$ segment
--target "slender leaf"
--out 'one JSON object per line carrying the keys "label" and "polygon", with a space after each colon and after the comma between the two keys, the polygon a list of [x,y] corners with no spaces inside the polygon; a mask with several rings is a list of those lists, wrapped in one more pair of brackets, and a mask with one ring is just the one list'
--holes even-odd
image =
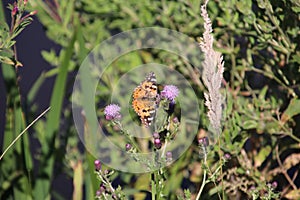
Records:
{"label": "slender leaf", "polygon": [[61,61],[61,65],[59,68],[59,72],[57,77],[55,83],[50,104],[51,109],[47,118],[46,130],[45,131],[46,144],[42,144],[42,152],[43,156],[41,162],[41,166],[42,166],[40,170],[38,179],[35,185],[34,192],[34,197],[37,199],[46,199],[50,198],[49,194],[50,190],[50,186],[51,182],[49,181],[53,175],[53,170],[55,157],[55,153],[53,150],[54,146],[54,142],[59,129],[62,105],[65,92],[68,70],[69,62],[73,53],[73,50],[76,37],[76,32],[74,32],[73,36],[69,44],[69,45],[65,51]]}

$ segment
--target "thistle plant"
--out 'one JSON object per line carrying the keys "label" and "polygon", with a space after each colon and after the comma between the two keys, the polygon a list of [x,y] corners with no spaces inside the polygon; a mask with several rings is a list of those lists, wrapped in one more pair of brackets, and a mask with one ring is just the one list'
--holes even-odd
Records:
{"label": "thistle plant", "polygon": [[[204,94],[205,98],[205,104],[208,109],[207,115],[210,121],[211,126],[210,129],[214,135],[218,137],[221,133],[222,101],[222,95],[220,91],[224,68],[223,58],[220,53],[214,51],[213,46],[212,28],[210,19],[206,10],[208,0],[207,0],[201,8],[201,14],[204,20],[204,27],[205,29],[202,40],[200,44],[201,49],[204,54],[203,69],[203,73],[202,77],[204,84],[207,88],[208,92]],[[154,151],[158,150],[162,148],[162,155],[156,154],[157,163],[171,161],[172,159],[172,152],[164,152],[169,141],[174,138],[175,130],[173,134],[170,130],[170,123],[174,121],[176,131],[179,125],[177,117],[171,121],[171,116],[174,110],[176,103],[175,99],[178,95],[179,91],[177,87],[173,85],[167,85],[161,92],[159,98],[160,104],[168,115],[160,125],[154,124],[155,130],[153,134],[153,145]],[[205,186],[208,182],[212,182],[217,185],[216,181],[220,172],[222,172],[222,167],[226,161],[230,159],[229,154],[221,158],[217,168],[212,172],[209,168],[207,161],[208,154],[210,149],[208,137],[199,138],[199,154],[203,161],[203,171],[204,169],[202,184],[197,195],[196,199],[200,199],[201,194]],[[112,120],[114,124],[118,125],[121,132],[125,133],[129,142],[126,144],[125,148],[127,152],[131,152],[134,157],[139,151],[136,144],[130,134],[124,129],[119,120],[119,113],[120,108],[110,105],[105,108],[106,119]],[[160,199],[164,197],[162,192],[164,187],[165,178],[164,171],[160,168],[159,170],[154,172],[152,176],[151,189],[152,187],[152,199]],[[146,160],[142,160],[137,157],[134,159],[138,162],[142,162],[151,169],[151,162]],[[185,199],[190,195],[186,192]],[[116,112],[117,113],[111,113],[109,109]],[[207,175],[209,175],[209,179],[207,179]]]}
{"label": "thistle plant", "polygon": [[126,199],[124,194],[121,189],[121,187],[119,187],[116,189],[112,186],[110,178],[114,173],[114,171],[112,170],[103,170],[102,167],[101,163],[99,160],[95,160],[94,164],[95,166],[95,173],[97,177],[100,181],[101,182],[99,188],[96,192],[96,194],[95,198],[101,200],[111,199],[118,200],[124,200]]}
{"label": "thistle plant", "polygon": [[[122,116],[120,113],[121,108],[116,104],[107,105],[104,110],[105,119],[109,121],[111,126],[117,126],[117,130],[125,137],[126,143],[124,150],[132,156],[136,162],[142,163],[146,167],[145,171],[153,171],[151,177],[151,189],[152,199],[160,199],[164,197],[163,191],[165,179],[165,173],[162,167],[172,162],[173,156],[171,151],[166,151],[168,144],[175,136],[180,124],[178,118],[175,117],[171,120],[176,102],[176,98],[179,94],[179,89],[173,85],[166,85],[159,96],[157,100],[158,107],[162,107],[166,115],[163,122],[158,125],[155,119],[153,126],[155,130],[152,135],[152,147],[151,151],[154,152],[154,157],[150,159],[146,159],[139,156],[139,153],[143,153],[137,144],[136,140],[122,124]],[[108,195],[112,198],[122,199],[123,195],[120,193],[121,187],[117,189],[113,188],[109,178],[113,174],[113,170],[109,173],[104,173],[101,169],[101,165],[99,160],[95,160],[95,164],[96,174],[101,183],[100,187],[96,194],[96,198],[101,199],[106,199]],[[171,123],[173,128],[170,129]],[[109,188],[109,192],[107,192],[107,188]]]}

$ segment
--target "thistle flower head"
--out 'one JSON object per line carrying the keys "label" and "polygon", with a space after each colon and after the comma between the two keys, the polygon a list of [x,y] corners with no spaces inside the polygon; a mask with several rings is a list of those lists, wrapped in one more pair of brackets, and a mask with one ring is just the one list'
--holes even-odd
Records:
{"label": "thistle flower head", "polygon": [[231,157],[231,155],[227,153],[224,155],[224,159],[227,160],[229,160]]}
{"label": "thistle flower head", "polygon": [[101,168],[101,162],[99,160],[95,160],[94,163],[95,168],[98,172]]}
{"label": "thistle flower head", "polygon": [[273,181],[271,185],[273,189],[276,189],[278,185],[277,181],[274,181],[274,183]]}
{"label": "thistle flower head", "polygon": [[101,195],[102,193],[102,191],[100,189],[96,191],[96,195],[97,197]]}
{"label": "thistle flower head", "polygon": [[161,140],[157,138],[158,139],[154,139],[154,144],[155,148],[160,149],[162,145]]}
{"label": "thistle flower head", "polygon": [[160,138],[159,133],[155,132],[154,131],[153,135],[152,135],[154,139],[159,139]]}
{"label": "thistle flower head", "polygon": [[201,146],[207,147],[209,145],[209,141],[207,137],[203,137],[198,139],[198,144]]}
{"label": "thistle flower head", "polygon": [[104,110],[104,113],[107,120],[119,119],[121,118],[120,109],[121,109],[118,105],[114,104],[109,104],[111,105],[106,106]]}
{"label": "thistle flower head", "polygon": [[179,123],[179,119],[176,117],[175,117],[172,119],[173,123],[178,124]]}
{"label": "thistle flower head", "polygon": [[166,85],[162,91],[161,93],[161,97],[165,98],[171,101],[172,102],[174,102],[174,99],[178,96],[179,92],[178,88],[176,86],[172,85]]}
{"label": "thistle flower head", "polygon": [[131,150],[132,146],[131,144],[127,143],[125,146],[126,151],[127,151]]}

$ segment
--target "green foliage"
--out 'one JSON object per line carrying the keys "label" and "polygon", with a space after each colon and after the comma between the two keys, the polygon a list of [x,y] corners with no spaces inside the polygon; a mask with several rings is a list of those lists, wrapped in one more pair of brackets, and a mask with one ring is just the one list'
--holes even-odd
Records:
{"label": "green foliage", "polygon": [[[35,12],[31,12],[28,14],[24,16],[25,9],[26,3],[22,1],[17,2],[13,5],[9,4],[8,8],[11,10],[11,14],[12,18],[11,26],[9,28],[5,21],[4,14],[2,17],[0,24],[0,63],[8,64],[9,65],[13,65],[17,67],[22,66],[22,65],[17,59],[15,55],[15,53],[12,49],[16,42],[15,39],[25,28],[27,26],[31,23],[32,19],[31,16],[35,14]],[[1,8],[3,4],[0,4]]]}
{"label": "green foliage", "polygon": [[[1,152],[4,152],[12,142],[25,128],[26,121],[24,117],[25,114],[21,106],[21,97],[19,93],[18,81],[18,77],[15,70],[22,65],[16,58],[15,53],[12,49],[15,44],[15,37],[19,35],[22,30],[31,22],[31,14],[23,16],[25,6],[22,1],[17,4],[8,6],[11,11],[12,17],[11,27],[9,28],[5,21],[4,15],[0,14],[0,60],[2,73],[4,80],[5,88],[1,88],[2,96],[6,91],[6,106],[5,115],[6,121],[3,140],[3,144],[1,144]],[[5,156],[1,155],[0,172],[1,173],[0,180],[2,184],[0,191],[0,197],[5,199],[11,197],[8,193],[12,194],[14,198],[23,199],[31,199],[32,182],[30,182],[31,175],[33,168],[33,161],[29,148],[30,146],[27,134],[14,144],[14,148],[6,152]],[[14,8],[18,6],[19,8],[17,13]],[[15,68],[8,66],[12,64]],[[0,4],[2,10],[2,1]],[[18,184],[18,188],[14,186]]]}
{"label": "green foliage", "polygon": [[[203,32],[200,10],[201,1],[150,1],[90,0],[54,1],[30,0],[26,6],[30,13],[24,16],[24,1],[18,1],[19,11],[15,16],[15,26],[9,27],[2,16],[0,23],[0,59],[7,97],[6,122],[2,152],[33,118],[34,109],[29,109],[28,113],[24,113],[24,107],[28,106],[45,78],[52,76],[57,76],[51,100],[51,109],[46,121],[40,120],[33,128],[34,137],[41,143],[41,150],[29,152],[31,145],[28,140],[28,133],[24,135],[3,158],[0,163],[1,199],[52,199],[56,193],[51,189],[52,181],[57,175],[54,166],[56,162],[65,164],[62,168],[74,181],[73,197],[94,198],[99,185],[94,174],[93,156],[86,152],[79,151],[78,146],[79,141],[72,120],[72,114],[69,106],[63,106],[63,99],[70,100],[68,92],[74,85],[66,80],[68,73],[76,72],[85,57],[95,46],[116,33],[136,28],[158,26],[182,32],[197,40]],[[216,49],[224,55],[225,65],[224,89],[225,105],[223,124],[223,131],[219,138],[213,138],[219,143],[213,144],[207,159],[209,183],[204,189],[203,198],[227,198],[239,196],[243,199],[250,198],[257,199],[263,194],[265,199],[280,198],[299,199],[299,189],[294,181],[299,179],[298,169],[300,164],[299,153],[300,132],[299,117],[300,65],[299,2],[295,0],[288,1],[262,0],[258,1],[244,0],[233,0],[229,1],[209,1],[208,11],[213,24]],[[20,66],[13,50],[16,36],[31,22],[32,9],[38,11],[37,17],[46,29],[47,36],[62,47],[58,55],[52,50],[40,52],[44,59],[52,65],[53,69],[42,74],[29,96],[29,102],[21,102],[16,71],[3,64]],[[193,66],[178,56],[164,51],[147,49],[128,53],[111,64],[107,71],[95,100],[100,106],[97,111],[98,116],[103,115],[101,102],[110,96],[110,91],[121,75],[136,66],[146,63],[162,63],[184,75],[190,82],[199,98],[200,118],[199,137],[203,134],[210,136],[206,130],[209,125],[204,109],[203,93],[205,89],[199,78],[198,66]],[[189,199],[196,194],[201,184],[203,171],[199,157],[199,148],[195,142],[177,161],[166,169],[164,187],[151,192],[163,193],[167,199]],[[127,194],[139,198],[145,198],[145,191],[151,191],[149,176],[126,174],[116,172],[115,179],[123,182],[122,188]],[[37,176],[33,176],[33,158],[37,158],[40,168]],[[225,153],[231,154],[231,159],[225,163],[220,161]],[[277,189],[270,186],[275,180],[278,184]],[[88,105],[97,103],[87,99]],[[91,83],[87,81],[84,86],[88,88]],[[66,127],[61,127],[61,118]],[[13,10],[14,6],[10,4],[9,9]],[[107,127],[112,133],[114,128]],[[87,128],[84,133],[92,131]],[[84,185],[85,193],[81,192]],[[141,182],[148,183],[141,186]]]}

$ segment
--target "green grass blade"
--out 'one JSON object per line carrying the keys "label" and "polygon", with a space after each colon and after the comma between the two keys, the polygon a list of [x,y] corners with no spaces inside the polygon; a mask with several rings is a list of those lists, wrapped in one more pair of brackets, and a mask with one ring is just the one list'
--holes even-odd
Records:
{"label": "green grass blade", "polygon": [[0,7],[1,11],[0,12],[0,20],[1,22],[5,22],[6,21],[4,11],[5,8],[3,7],[3,3],[4,2],[0,1]]}
{"label": "green grass blade", "polygon": [[66,83],[68,71],[69,62],[71,59],[73,52],[74,45],[76,37],[76,32],[74,32],[71,40],[68,47],[65,51],[61,61],[61,64],[59,68],[59,72],[56,79],[51,99],[50,106],[51,104],[51,109],[47,117],[46,128],[45,132],[46,144],[42,144],[42,154],[43,156],[40,164],[41,168],[34,190],[34,197],[37,199],[45,199],[50,198],[50,193],[49,195],[50,190],[51,178],[53,174],[53,168],[55,157],[55,152],[53,151],[55,138],[59,128],[61,112],[62,105],[65,94]]}
{"label": "green grass blade", "polygon": [[[24,134],[27,130],[23,131],[25,127],[25,120],[21,105],[21,98],[19,92],[18,85],[10,83],[17,83],[17,78],[15,70],[16,69],[12,67],[4,64],[2,66],[3,77],[4,77],[7,95],[6,104],[6,124],[4,134],[4,142],[2,151],[4,151],[0,157],[1,162],[0,165],[1,173],[0,180],[1,182],[6,181],[8,185],[10,185],[12,193],[11,194],[14,198],[18,199],[22,199],[30,197],[32,193],[31,189],[31,185],[29,182],[31,173],[33,166],[31,153],[30,152],[28,135]],[[16,171],[18,175],[13,178],[9,175],[15,173]]]}
{"label": "green grass blade", "polygon": [[[88,168],[89,178],[85,178],[86,194],[86,199],[94,199],[95,194],[97,189],[98,189],[99,185],[98,181],[94,173],[94,160],[95,158],[86,151],[86,155],[88,163]],[[77,34],[77,40],[79,44],[80,50],[79,54],[79,58],[80,62],[84,62],[83,61],[86,57],[89,51],[85,48],[85,44],[83,34],[80,23],[77,20],[77,25],[78,29]]]}
{"label": "green grass blade", "polygon": [[34,83],[32,87],[30,89],[29,93],[27,95],[27,99],[29,103],[32,103],[34,99],[35,98],[37,93],[46,79],[45,73],[41,73],[40,75]]}

